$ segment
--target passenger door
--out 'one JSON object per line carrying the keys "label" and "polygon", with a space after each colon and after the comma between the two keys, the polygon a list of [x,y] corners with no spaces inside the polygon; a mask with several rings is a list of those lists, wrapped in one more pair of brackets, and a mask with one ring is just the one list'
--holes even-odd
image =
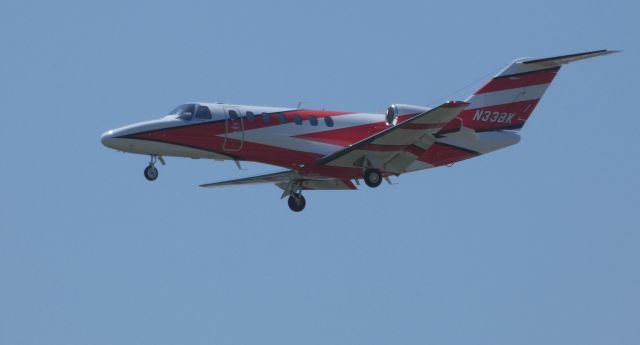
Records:
{"label": "passenger door", "polygon": [[238,108],[234,107],[224,107],[225,119],[225,136],[223,146],[223,150],[228,151],[239,151],[242,149],[244,141],[244,120]]}

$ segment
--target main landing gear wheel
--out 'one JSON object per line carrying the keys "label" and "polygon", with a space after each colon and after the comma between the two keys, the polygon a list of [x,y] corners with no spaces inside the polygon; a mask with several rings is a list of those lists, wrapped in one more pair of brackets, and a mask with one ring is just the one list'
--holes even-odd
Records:
{"label": "main landing gear wheel", "polygon": [[382,176],[379,170],[375,169],[366,169],[364,173],[364,180],[367,186],[373,188],[377,187],[381,184],[382,180]]}
{"label": "main landing gear wheel", "polygon": [[153,181],[157,179],[159,173],[158,172],[154,165],[150,164],[144,170],[144,174],[145,178],[149,181]]}
{"label": "main landing gear wheel", "polygon": [[306,205],[306,201],[304,197],[300,193],[296,193],[291,195],[290,194],[288,201],[288,205],[291,210],[295,212],[299,212],[303,210],[304,209]]}

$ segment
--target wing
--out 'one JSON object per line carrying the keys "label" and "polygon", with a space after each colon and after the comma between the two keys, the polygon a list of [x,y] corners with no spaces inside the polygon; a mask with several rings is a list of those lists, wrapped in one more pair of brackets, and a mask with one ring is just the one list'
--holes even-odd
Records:
{"label": "wing", "polygon": [[200,187],[210,188],[226,186],[237,185],[254,184],[273,183],[277,183],[288,182],[296,174],[291,170],[263,175],[255,176],[244,178],[223,181],[205,184],[200,185]]}
{"label": "wing", "polygon": [[435,134],[458,115],[470,103],[462,102],[448,102],[414,117],[334,153],[320,159],[319,164],[344,167],[362,167],[369,163],[391,173],[400,174],[423,152],[429,148],[436,141]]}
{"label": "wing", "polygon": [[288,195],[297,190],[340,190],[357,189],[355,185],[348,179],[340,179],[326,178],[314,176],[304,176],[292,170],[256,176],[245,178],[229,180],[205,184],[199,186],[209,188],[236,185],[259,184],[268,183],[272,183],[284,190],[283,197]]}

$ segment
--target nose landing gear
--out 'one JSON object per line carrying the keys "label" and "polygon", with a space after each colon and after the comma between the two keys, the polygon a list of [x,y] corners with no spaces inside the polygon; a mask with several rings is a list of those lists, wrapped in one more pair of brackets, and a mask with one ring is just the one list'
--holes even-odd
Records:
{"label": "nose landing gear", "polygon": [[155,169],[155,166],[151,164],[149,164],[144,170],[144,174],[145,178],[149,181],[153,181],[157,179],[158,175],[158,171],[156,167]]}
{"label": "nose landing gear", "polygon": [[149,164],[144,170],[144,174],[145,178],[149,181],[155,181],[158,177],[159,174],[157,168],[154,166],[158,159],[162,164],[163,165],[165,165],[164,159],[161,156],[157,155],[151,155]]}

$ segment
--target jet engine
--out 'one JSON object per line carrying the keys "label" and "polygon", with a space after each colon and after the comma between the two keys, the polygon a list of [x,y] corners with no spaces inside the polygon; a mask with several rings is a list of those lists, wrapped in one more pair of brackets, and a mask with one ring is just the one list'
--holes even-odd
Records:
{"label": "jet engine", "polygon": [[405,115],[416,115],[430,110],[430,108],[401,104],[393,104],[388,107],[386,112],[385,119],[388,126],[396,125],[398,121],[398,117]]}

